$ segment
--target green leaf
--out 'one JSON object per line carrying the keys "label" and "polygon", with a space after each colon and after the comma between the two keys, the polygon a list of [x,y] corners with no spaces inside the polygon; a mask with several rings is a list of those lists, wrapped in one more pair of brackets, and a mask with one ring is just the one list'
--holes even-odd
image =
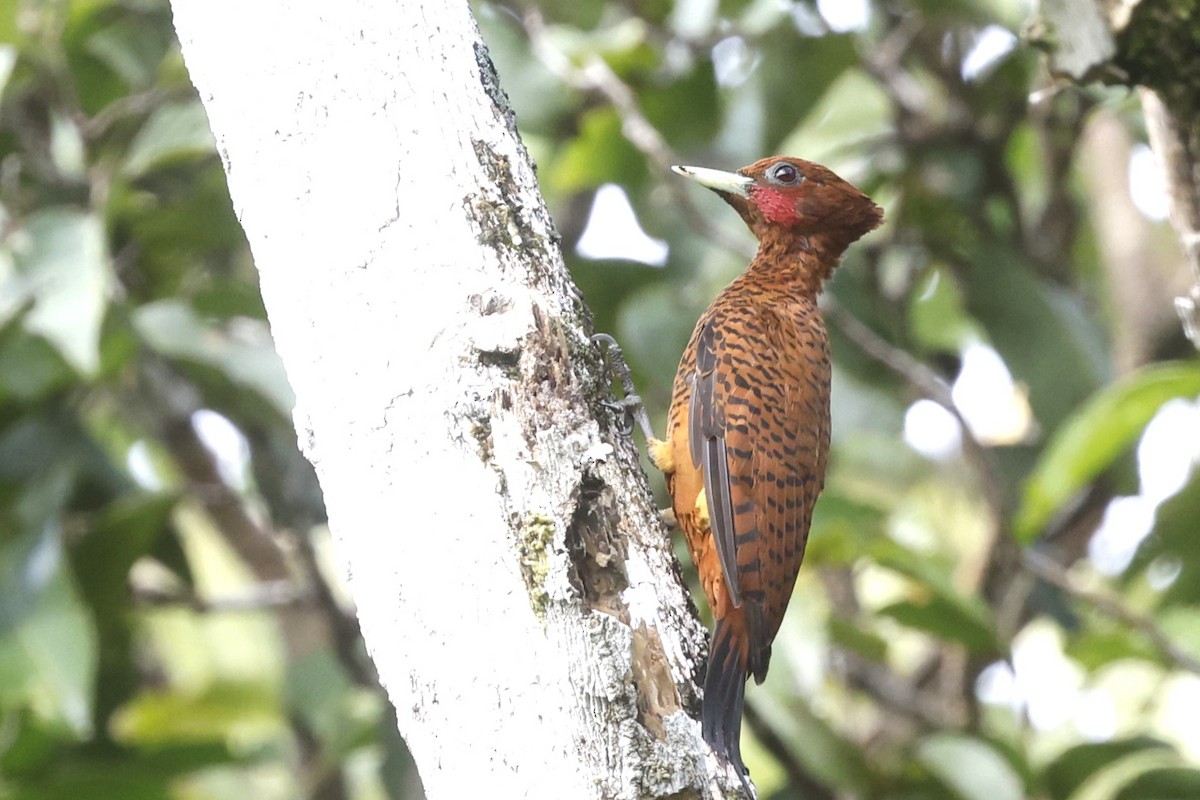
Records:
{"label": "green leaf", "polygon": [[8,800],[67,800],[71,798],[85,798],[89,800],[161,800],[179,797],[178,788],[181,778],[206,767],[238,763],[228,748],[220,745],[160,745],[145,751],[112,750],[101,754],[58,753],[52,763],[41,771],[6,777],[4,797]]}
{"label": "green leaf", "polygon": [[1107,764],[1095,772],[1070,795],[1068,800],[1115,800],[1136,780],[1153,771],[1182,767],[1180,756],[1172,750],[1163,748],[1155,748],[1133,752]]}
{"label": "green leaf", "polygon": [[[126,95],[129,88],[120,75],[106,60],[106,54],[93,52],[91,46],[92,37],[103,30],[111,18],[111,4],[96,2],[75,2],[66,6],[66,23],[61,36],[61,44],[71,75],[72,90],[85,114],[95,114],[110,103]],[[63,20],[46,18],[41,23],[45,25],[61,25]]]}
{"label": "green leaf", "polygon": [[10,3],[0,8],[0,53],[0,93],[2,93],[7,77],[3,64],[7,57],[3,53],[4,49],[13,51],[12,57],[14,61],[17,48],[11,45],[20,39],[21,35],[16,19],[19,8],[16,3]]}
{"label": "green leaf", "polygon": [[909,331],[925,347],[955,353],[979,330],[978,326],[966,313],[963,307],[961,291],[951,272],[941,268],[934,268],[927,271],[913,291],[908,307]]}
{"label": "green leaf", "polygon": [[[1030,405],[1038,422],[1046,432],[1053,432],[1106,380],[1111,361],[1104,349],[1105,339],[1096,320],[1086,312],[1082,298],[1033,273],[1021,253],[977,230],[978,221],[968,215],[947,219],[946,215],[963,213],[958,203],[948,210],[946,201],[938,204],[939,215],[923,223],[934,235],[953,237],[943,248],[960,253],[968,263],[967,268],[959,271],[969,314],[986,328],[988,339],[1002,357],[1015,380],[1028,386]],[[1006,477],[1026,476],[1033,466],[1023,459],[1023,463],[1011,465]]]}
{"label": "green leaf", "polygon": [[786,741],[793,744],[792,751],[805,768],[823,784],[833,787],[845,787],[853,796],[864,796],[869,786],[872,773],[870,764],[859,747],[843,737],[806,704],[794,702],[755,702],[755,708],[768,722],[770,728]]}
{"label": "green leaf", "polygon": [[[54,525],[67,506],[80,465],[81,445],[78,428],[63,424],[62,416],[51,411],[39,415],[29,414],[0,429],[0,481],[21,485],[21,494],[11,506],[0,506],[6,525],[0,529],[4,540],[25,533],[40,534]],[[0,575],[6,562],[0,559]],[[6,608],[0,603],[0,614]]]}
{"label": "green leaf", "polygon": [[9,240],[18,272],[7,286],[0,286],[0,295],[6,295],[11,303],[32,299],[33,305],[22,321],[26,329],[43,336],[59,350],[68,363],[85,376],[95,375],[100,363],[99,338],[111,281],[104,231],[100,220],[94,214],[59,208],[34,212]]}
{"label": "green leaf", "polygon": [[[9,528],[19,529],[22,513],[7,513],[5,536],[0,552],[0,636],[18,630],[35,613],[43,591],[57,563],[59,548],[54,531],[32,529],[16,535]],[[6,682],[0,682],[0,692],[6,687]]]}
{"label": "green leaf", "polygon": [[[791,105],[784,106],[793,116],[794,130],[776,145],[771,145],[772,151],[783,153],[803,153],[805,158],[841,169],[837,162],[844,160],[867,141],[888,133],[892,125],[891,101],[878,83],[856,68],[848,68],[835,62],[831,67],[832,78],[837,78],[816,100],[821,100],[803,115],[798,114]],[[808,81],[808,77],[801,72],[790,72],[779,75],[780,81],[790,81],[792,91],[799,91]],[[852,55],[854,45],[848,41],[836,44],[835,49],[849,48]],[[803,40],[806,47],[827,37]],[[781,89],[786,95],[787,88],[785,84]]]}
{"label": "green leaf", "polygon": [[[615,335],[633,364],[644,374],[651,375],[674,374],[680,355],[690,336],[694,320],[686,301],[671,284],[662,281],[647,284],[627,297],[619,308],[615,322]],[[669,404],[669,396],[665,396],[650,399],[663,401],[654,405],[664,408]],[[653,270],[646,268],[644,272],[653,274]]]}
{"label": "green leaf", "polygon": [[99,636],[100,653],[98,683],[95,701],[98,718],[105,719],[134,693],[140,680],[133,630],[133,603],[130,585],[130,572],[136,560],[148,554],[169,529],[176,498],[170,495],[129,492],[108,505],[85,536],[72,548],[71,561],[80,590],[92,613]]}
{"label": "green leaf", "polygon": [[295,397],[263,322],[259,337],[233,337],[217,327],[205,325],[185,302],[177,300],[164,300],[144,305],[134,313],[134,325],[139,334],[153,348],[164,355],[217,368],[231,381],[254,390],[284,415],[290,415]]}
{"label": "green leaf", "polygon": [[887,641],[882,637],[871,632],[864,630],[850,621],[840,617],[834,616],[829,618],[828,627],[830,639],[833,643],[845,649],[849,650],[877,663],[885,663],[888,647]]}
{"label": "green leaf", "polygon": [[160,13],[156,19],[147,14],[140,14],[128,11],[113,22],[102,27],[87,37],[86,48],[89,54],[109,67],[133,90],[144,90],[153,85],[159,65],[173,40],[170,27]]}
{"label": "green leaf", "polygon": [[[611,10],[611,6],[603,0],[581,0],[577,2],[563,2],[547,3],[542,6],[548,22],[552,21],[579,28],[589,30],[600,25],[604,19],[605,12]],[[639,11],[643,8],[645,4],[639,4]]]}
{"label": "green leaf", "polygon": [[44,337],[31,334],[17,326],[13,326],[0,333],[0,375],[4,376],[0,384],[0,401],[12,398],[25,403],[32,403],[43,399],[49,394],[70,384],[74,378],[74,373],[58,351]]}
{"label": "green leaf", "polygon": [[7,707],[27,707],[42,721],[63,727],[79,738],[91,734],[91,715],[97,648],[95,633],[63,567],[61,547],[57,534],[49,529],[43,533],[28,534],[8,542],[0,550],[0,609],[0,705]]}
{"label": "green leaf", "polygon": [[609,182],[617,182],[627,187],[639,185],[646,175],[645,158],[623,135],[621,119],[611,107],[601,107],[588,112],[581,118],[579,135],[569,142],[547,171],[547,180],[553,190],[566,193],[597,186]]}
{"label": "green leaf", "polygon": [[262,685],[239,685],[221,682],[198,695],[169,691],[146,691],[112,715],[111,727],[114,737],[126,743],[148,745],[179,743],[225,743],[243,746],[253,742],[265,742],[277,735],[285,723],[273,693]]}
{"label": "green leaf", "polygon": [[922,740],[917,747],[917,758],[940,780],[964,800],[1022,800],[1026,796],[1022,782],[1016,771],[993,747],[981,740],[954,734],[936,734]]}
{"label": "green leaf", "polygon": [[102,762],[85,766],[77,765],[56,768],[51,774],[32,780],[14,781],[5,795],[6,800],[62,800],[85,797],[89,800],[161,800],[172,797],[171,785],[174,778],[145,773],[140,768],[131,766],[118,767]]}
{"label": "green leaf", "polygon": [[123,171],[129,177],[141,176],[159,166],[174,160],[212,154],[216,149],[209,127],[207,117],[199,100],[190,100],[186,102],[163,106],[155,111],[140,130],[130,146]]}
{"label": "green leaf", "polygon": [[1139,659],[1157,663],[1161,657],[1156,651],[1137,634],[1125,628],[1102,631],[1084,627],[1077,635],[1068,638],[1064,653],[1091,673],[1107,664],[1126,659]]}
{"label": "green leaf", "polygon": [[719,115],[712,113],[714,108],[719,106],[717,85],[711,61],[705,60],[696,64],[689,73],[662,84],[645,86],[639,94],[639,101],[648,120],[677,148],[704,147],[718,131]]}
{"label": "green leaf", "polygon": [[[805,149],[784,146],[785,138],[794,143],[798,134],[793,133],[799,126],[824,125],[828,122],[821,113],[811,113],[824,98],[831,100],[836,82],[856,64],[858,59],[854,37],[848,34],[834,34],[817,37],[806,37],[799,34],[792,25],[775,26],[758,41],[761,58],[756,70],[761,82],[766,123],[764,154],[775,152],[804,152],[806,158],[817,159],[807,142]],[[861,111],[870,106],[870,99],[881,94],[876,91],[855,97],[854,111]],[[820,104],[827,109],[838,105],[831,102]]]}
{"label": "green leaf", "polygon": [[1130,782],[1117,796],[1117,800],[1189,800],[1200,796],[1200,771],[1190,768],[1179,767],[1147,771]]}
{"label": "green leaf", "polygon": [[197,291],[191,300],[196,313],[201,316],[227,320],[238,316],[261,320],[266,320],[266,311],[257,285],[242,278],[226,279],[214,276],[208,286]]}
{"label": "green leaf", "polygon": [[170,169],[164,166],[141,178],[133,185],[122,182],[114,184],[108,208],[114,229],[127,233],[132,239],[125,246],[136,246],[138,254],[139,301],[178,296],[191,288],[201,288],[216,277],[211,265],[222,264],[221,272],[227,269],[253,293],[258,291],[243,232],[233,211],[223,170],[214,158],[198,163],[174,163]]}
{"label": "green leaf", "polygon": [[1171,606],[1160,610],[1157,617],[1162,632],[1177,648],[1194,658],[1200,659],[1200,608],[1192,604],[1191,606]]}
{"label": "green leaf", "polygon": [[1047,446],[1025,485],[1022,505],[1016,517],[1015,532],[1020,542],[1027,543],[1035,539],[1054,514],[1133,443],[1164,402],[1177,397],[1194,397],[1200,393],[1200,367],[1189,364],[1165,364],[1146,367],[1099,391],[1061,427]]}
{"label": "green leaf", "polygon": [[289,706],[299,709],[310,729],[320,738],[327,758],[343,758],[352,751],[373,741],[381,712],[380,697],[357,687],[350,681],[341,665],[329,650],[319,650],[295,662],[288,671],[287,691]]}
{"label": "green leaf", "polygon": [[1169,752],[1169,747],[1163,742],[1146,736],[1107,742],[1077,745],[1064,751],[1044,768],[1042,780],[1052,800],[1067,800],[1093,775],[1107,766],[1130,754],[1150,751]]}
{"label": "green leaf", "polygon": [[1013,187],[1016,192],[1022,216],[1028,219],[1037,219],[1044,213],[1049,194],[1048,181],[1052,179],[1045,169],[1046,160],[1049,156],[1043,136],[1031,122],[1021,122],[1009,137],[1005,151],[1005,164],[1013,179]]}
{"label": "green leaf", "polygon": [[[150,551],[156,540],[166,529],[177,499],[172,495],[128,493],[109,505],[74,549],[72,556],[78,566],[79,584],[101,616],[111,616],[116,608],[123,606],[128,594],[128,574],[135,561]],[[114,593],[122,599],[118,601],[111,597]]]}
{"label": "green leaf", "polygon": [[879,565],[897,571],[915,581],[929,592],[906,601],[898,602],[879,610],[880,615],[889,616],[904,625],[926,631],[948,640],[960,642],[975,652],[995,653],[1000,649],[991,609],[977,597],[964,595],[956,589],[949,578],[950,570],[936,558],[912,552],[891,540],[883,539],[872,544],[871,551]]}
{"label": "green leaf", "polygon": [[879,536],[886,518],[886,509],[874,504],[867,503],[838,491],[837,487],[829,487],[822,495],[815,508],[806,553],[806,563],[850,565],[862,557],[864,548],[873,537]]}
{"label": "green leaf", "polygon": [[942,597],[933,595],[919,600],[895,602],[878,610],[878,615],[891,618],[904,626],[927,632],[945,640],[963,643],[970,651],[990,653],[999,649],[994,629],[976,614],[964,612],[964,604],[951,602]]}
{"label": "green leaf", "polygon": [[649,285],[662,287],[662,270],[640,263],[623,260],[594,260],[568,256],[567,261],[573,279],[595,313],[594,322],[596,330],[616,333],[617,329],[617,313],[629,298]]}

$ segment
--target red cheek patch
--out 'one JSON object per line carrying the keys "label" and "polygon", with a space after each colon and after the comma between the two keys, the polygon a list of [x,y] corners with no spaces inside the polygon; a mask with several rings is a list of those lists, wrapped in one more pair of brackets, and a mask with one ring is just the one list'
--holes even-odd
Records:
{"label": "red cheek patch", "polygon": [[750,196],[759,209],[765,219],[769,222],[780,224],[794,224],[799,218],[795,209],[795,199],[788,196],[783,192],[772,188],[760,186],[753,186],[750,190]]}

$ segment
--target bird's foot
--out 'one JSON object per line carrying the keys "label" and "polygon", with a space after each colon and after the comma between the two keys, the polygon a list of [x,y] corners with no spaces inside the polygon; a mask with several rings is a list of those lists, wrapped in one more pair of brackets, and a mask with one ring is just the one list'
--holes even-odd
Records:
{"label": "bird's foot", "polygon": [[664,508],[658,510],[658,516],[663,525],[669,530],[675,530],[679,527],[677,518],[672,508]]}
{"label": "bird's foot", "polygon": [[632,434],[635,426],[636,416],[643,407],[643,403],[639,395],[634,394],[618,399],[601,401],[600,405],[620,415],[622,419],[621,434],[628,436]]}
{"label": "bird's foot", "polygon": [[604,347],[603,356],[605,366],[611,376],[615,376],[621,384],[624,397],[618,400],[603,402],[604,406],[623,415],[623,422],[622,432],[626,435],[631,435],[635,422],[649,441],[654,440],[654,434],[642,401],[633,382],[631,372],[624,359],[621,348],[611,334],[599,333],[592,336],[591,340],[594,345]]}

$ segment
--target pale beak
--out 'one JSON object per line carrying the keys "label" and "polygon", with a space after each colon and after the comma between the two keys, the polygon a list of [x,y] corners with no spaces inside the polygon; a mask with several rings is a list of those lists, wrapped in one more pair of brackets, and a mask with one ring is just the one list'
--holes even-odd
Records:
{"label": "pale beak", "polygon": [[749,187],[755,183],[754,179],[739,174],[699,167],[675,165],[670,168],[676,173],[692,179],[704,186],[715,191],[746,197],[749,196]]}

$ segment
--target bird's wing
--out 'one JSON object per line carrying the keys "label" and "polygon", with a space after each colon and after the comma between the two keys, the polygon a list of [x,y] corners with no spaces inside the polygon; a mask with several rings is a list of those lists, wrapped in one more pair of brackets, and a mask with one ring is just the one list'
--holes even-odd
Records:
{"label": "bird's wing", "polygon": [[696,343],[696,364],[689,410],[689,443],[693,466],[701,470],[709,511],[710,524],[730,601],[733,607],[741,606],[739,574],[736,568],[736,547],[733,496],[730,478],[727,442],[724,393],[718,385],[718,349],[723,339],[716,325],[710,321],[701,328]]}
{"label": "bird's wing", "polygon": [[828,444],[828,351],[823,334],[817,328],[801,330],[768,310],[744,311],[736,318],[715,318],[707,322],[696,339],[696,363],[689,415],[689,439],[693,464],[702,471],[710,514],[710,526],[732,605],[738,607],[747,598],[761,611],[765,629],[753,636],[763,647],[773,638],[788,602],[803,555],[813,507],[821,487]]}

